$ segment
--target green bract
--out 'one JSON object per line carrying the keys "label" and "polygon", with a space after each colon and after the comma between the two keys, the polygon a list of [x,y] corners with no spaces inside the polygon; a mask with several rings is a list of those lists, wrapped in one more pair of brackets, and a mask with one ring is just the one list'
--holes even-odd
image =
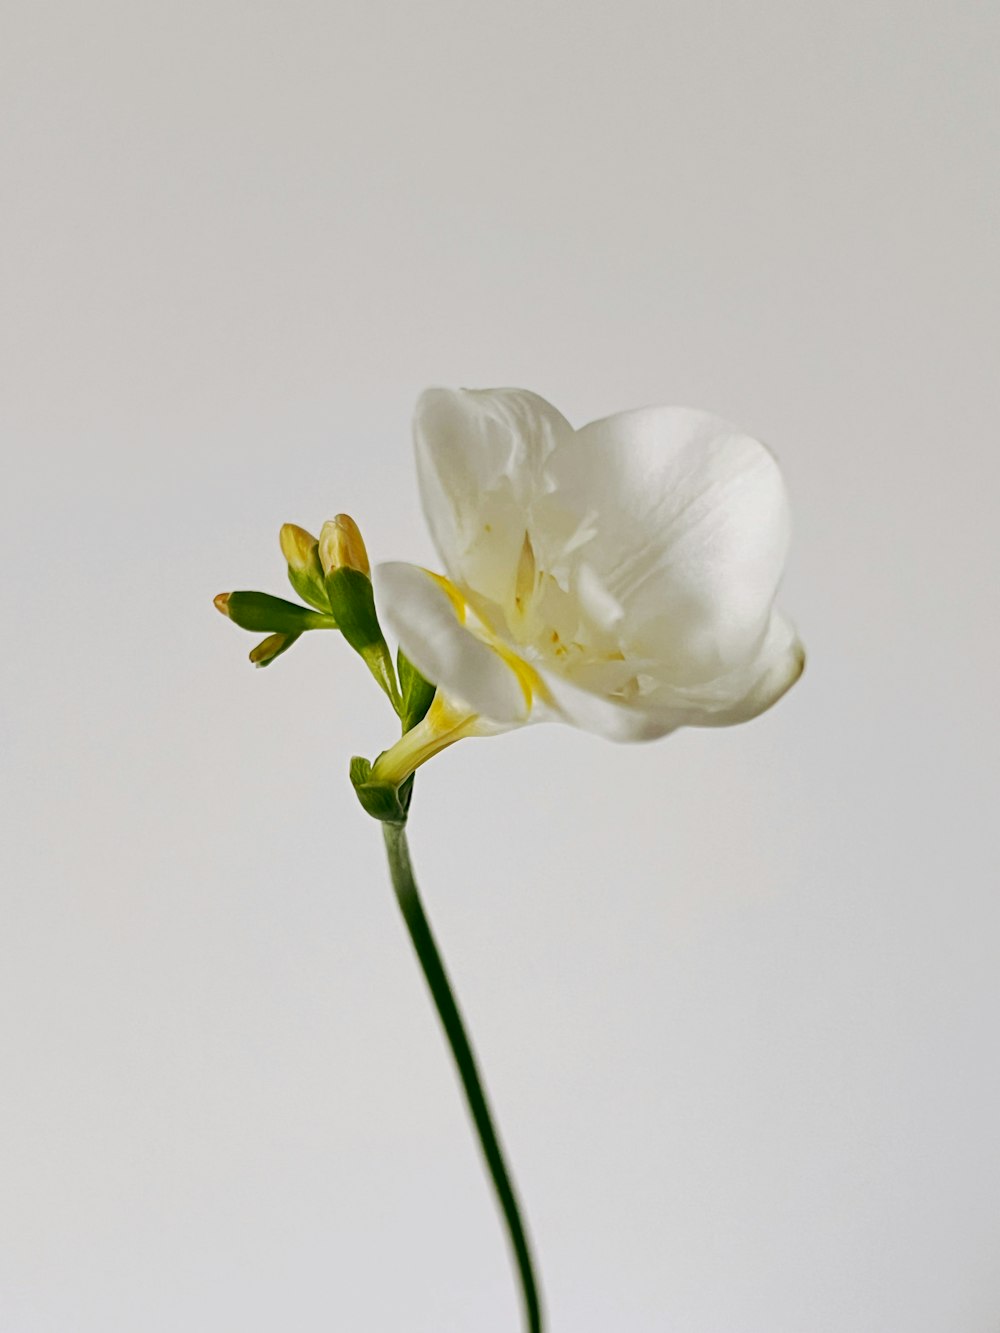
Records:
{"label": "green bract", "polygon": [[424,678],[400,650],[397,654],[397,669],[402,699],[402,709],[401,718],[403,732],[407,732],[423,720],[435,695],[436,687]]}

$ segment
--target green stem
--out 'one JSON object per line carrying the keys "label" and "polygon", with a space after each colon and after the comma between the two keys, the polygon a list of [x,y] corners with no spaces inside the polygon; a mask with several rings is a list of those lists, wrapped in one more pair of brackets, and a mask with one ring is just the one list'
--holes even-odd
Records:
{"label": "green stem", "polygon": [[429,923],[424,913],[413,874],[404,826],[384,822],[383,829],[391,876],[396,896],[452,1052],[507,1228],[521,1283],[527,1333],[542,1333],[542,1313],[529,1245],[514,1189],[504,1159],[472,1048],[468,1037]]}

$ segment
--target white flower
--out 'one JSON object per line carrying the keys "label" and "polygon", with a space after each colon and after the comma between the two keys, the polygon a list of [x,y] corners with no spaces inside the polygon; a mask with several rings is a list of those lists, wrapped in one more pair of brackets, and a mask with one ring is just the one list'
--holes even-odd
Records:
{"label": "white flower", "polygon": [[415,416],[416,457],[424,508],[447,578],[406,563],[385,564],[375,571],[380,604],[405,653],[448,701],[448,719],[463,732],[501,730],[535,720],[560,720],[619,741],[651,739],[685,725],[725,725],[751,719],[774,703],[801,675],[805,655],[792,625],[772,606],[790,539],[787,495],[777,462],[762,444],[708,413],[678,408],[651,408],[619,414],[574,430],[556,409],[536,395],[522,390],[456,391],[433,389],[421,397]]}

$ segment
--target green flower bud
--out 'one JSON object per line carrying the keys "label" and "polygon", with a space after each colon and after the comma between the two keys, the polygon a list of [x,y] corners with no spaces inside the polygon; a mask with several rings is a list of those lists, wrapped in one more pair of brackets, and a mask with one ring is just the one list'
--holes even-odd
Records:
{"label": "green flower bud", "polygon": [[325,575],[325,585],[330,607],[344,638],[365,661],[377,682],[400,714],[402,704],[391,656],[380,626],[375,606],[368,555],[357,524],[348,515],[340,514],[323,525],[318,545],[320,562]]}
{"label": "green flower bud", "polygon": [[321,612],[328,612],[330,608],[324,581],[324,574],[318,554],[318,540],[304,529],[294,524],[284,524],[280,531],[280,546],[287,563],[289,581],[300,597]]}
{"label": "green flower bud", "polygon": [[242,628],[254,631],[267,631],[298,634],[311,629],[331,629],[337,627],[335,619],[328,614],[324,615],[283,599],[255,591],[237,591],[218,595],[215,599],[217,609]]}
{"label": "green flower bud", "polygon": [[391,657],[377,617],[371,579],[358,569],[343,566],[331,570],[326,577],[326,586],[332,610],[344,638],[364,660],[378,683],[388,696],[397,712],[402,708]]}
{"label": "green flower bud", "polygon": [[385,643],[376,612],[371,580],[359,571],[348,567],[334,568],[326,577],[326,587],[334,617],[345,639],[355,650],[363,655],[372,646]]}
{"label": "green flower bud", "polygon": [[255,647],[249,654],[249,660],[257,667],[266,667],[279,656],[290,648],[299,637],[299,633],[276,633],[271,635]]}

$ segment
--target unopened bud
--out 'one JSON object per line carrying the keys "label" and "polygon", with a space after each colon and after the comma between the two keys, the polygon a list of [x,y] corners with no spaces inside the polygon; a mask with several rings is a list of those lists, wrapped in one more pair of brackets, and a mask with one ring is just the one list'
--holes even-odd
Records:
{"label": "unopened bud", "polygon": [[282,552],[289,565],[297,569],[305,570],[310,567],[313,554],[317,546],[318,539],[306,530],[294,524],[286,523],[281,528],[279,538]]}
{"label": "unopened bud", "polygon": [[344,568],[355,570],[369,578],[371,573],[367,551],[358,526],[352,518],[345,514],[338,514],[334,519],[324,523],[319,540],[319,558],[324,573],[328,575],[337,569]]}
{"label": "unopened bud", "polygon": [[304,529],[294,524],[284,524],[280,531],[280,546],[287,563],[289,581],[298,594],[318,610],[328,613],[329,605],[325,587],[324,574],[319,558],[317,539]]}
{"label": "unopened bud", "polygon": [[[361,543],[361,553],[364,558],[364,569],[345,564],[333,564],[326,574],[326,589],[333,616],[346,642],[363,658],[372,674],[399,714],[402,704],[391,656],[378,621],[372,582],[367,569],[367,557]],[[329,537],[328,548],[334,546],[337,520],[325,525],[320,540],[320,552],[325,568],[327,563],[324,553],[324,537]]]}
{"label": "unopened bud", "polygon": [[332,615],[315,611],[296,603],[258,591],[236,591],[216,598],[216,605],[229,619],[242,628],[253,631],[295,633],[313,629],[336,629],[336,623]]}
{"label": "unopened bud", "polygon": [[294,644],[298,637],[299,633],[275,633],[266,638],[249,653],[249,660],[257,667],[266,667],[279,656]]}

